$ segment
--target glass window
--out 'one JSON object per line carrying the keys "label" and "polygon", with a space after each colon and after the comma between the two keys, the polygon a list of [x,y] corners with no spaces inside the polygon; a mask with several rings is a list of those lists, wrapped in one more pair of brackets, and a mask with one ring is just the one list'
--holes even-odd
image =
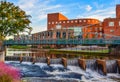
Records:
{"label": "glass window", "polygon": [[90,22],[90,20],[87,21]]}
{"label": "glass window", "polygon": [[52,30],[50,33],[50,37],[52,38],[53,34]]}
{"label": "glass window", "polygon": [[95,38],[99,37],[98,36],[98,33],[96,31],[95,33]]}
{"label": "glass window", "polygon": [[102,36],[102,32],[100,32],[100,36]]}
{"label": "glass window", "polygon": [[66,36],[66,32],[63,32],[63,37],[65,40]]}
{"label": "glass window", "polygon": [[58,22],[61,23],[61,22],[62,21]]}
{"label": "glass window", "polygon": [[120,25],[120,20],[119,22],[119,27]]}
{"label": "glass window", "polygon": [[51,23],[54,24],[54,22]]}
{"label": "glass window", "polygon": [[114,26],[114,22],[109,22],[109,26]]}
{"label": "glass window", "polygon": [[70,22],[73,23],[73,21]]}
{"label": "glass window", "polygon": [[61,34],[59,33],[61,32],[56,32],[56,38],[58,38],[59,39]]}
{"label": "glass window", "polygon": [[77,23],[77,19],[75,22]]}
{"label": "glass window", "polygon": [[82,22],[80,19],[79,22]]}
{"label": "glass window", "polygon": [[68,36],[69,40],[71,37],[71,33],[69,31]]}
{"label": "glass window", "polygon": [[69,23],[69,21],[66,22]]}
{"label": "glass window", "polygon": [[86,22],[86,20],[83,21]]}
{"label": "glass window", "polygon": [[56,25],[56,29],[61,29],[61,25],[57,24],[59,25]]}
{"label": "glass window", "polygon": [[114,32],[114,30],[110,30],[110,32]]}
{"label": "glass window", "polygon": [[102,27],[100,27],[99,30],[102,31]]}

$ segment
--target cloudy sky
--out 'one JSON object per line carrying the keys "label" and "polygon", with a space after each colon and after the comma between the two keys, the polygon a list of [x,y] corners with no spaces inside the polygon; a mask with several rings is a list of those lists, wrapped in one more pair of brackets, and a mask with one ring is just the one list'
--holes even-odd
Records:
{"label": "cloudy sky", "polygon": [[70,19],[83,18],[94,18],[98,19],[102,21],[104,18],[111,17],[115,17],[115,10],[116,4],[120,4],[120,0],[6,0],[13,3],[18,6],[23,10],[26,11],[27,14],[32,16],[32,18],[30,20],[32,21],[31,25],[33,28],[33,32],[31,33],[34,33],[46,30],[47,28],[47,15],[48,13],[52,13],[59,12],[63,14]]}

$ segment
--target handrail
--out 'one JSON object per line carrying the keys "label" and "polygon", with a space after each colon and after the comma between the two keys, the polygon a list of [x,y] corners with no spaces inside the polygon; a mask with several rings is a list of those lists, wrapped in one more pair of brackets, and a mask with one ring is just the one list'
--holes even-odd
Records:
{"label": "handrail", "polygon": [[79,44],[77,45],[82,44],[120,44],[120,39],[54,39],[52,40],[26,40],[28,41],[22,40],[16,41],[14,40],[10,40],[4,41],[4,45],[31,45],[34,44],[32,45],[37,44],[52,44],[50,45],[55,44]]}

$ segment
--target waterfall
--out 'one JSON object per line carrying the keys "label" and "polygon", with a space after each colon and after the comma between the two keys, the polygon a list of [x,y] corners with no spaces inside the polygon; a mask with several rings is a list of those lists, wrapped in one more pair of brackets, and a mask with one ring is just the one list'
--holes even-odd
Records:
{"label": "waterfall", "polygon": [[67,61],[67,65],[75,66],[79,66],[78,61],[78,59],[68,59]]}
{"label": "waterfall", "polygon": [[36,62],[42,63],[46,63],[46,58],[42,58],[38,57],[36,58]]}
{"label": "waterfall", "polygon": [[24,56],[26,57],[22,57],[23,63],[24,61],[31,62],[32,61],[32,57],[30,57]]}
{"label": "waterfall", "polygon": [[115,60],[107,60],[106,63],[107,73],[117,73],[118,72],[117,69],[118,71],[117,61]]}
{"label": "waterfall", "polygon": [[62,62],[61,58],[57,58],[59,59],[50,59],[50,64],[62,64]]}
{"label": "waterfall", "polygon": [[96,60],[91,60],[93,59],[89,60],[86,60],[86,68],[93,70],[96,70],[97,68]]}
{"label": "waterfall", "polygon": [[[104,76],[98,73],[97,71],[90,70],[93,68],[91,66],[94,65],[96,60],[93,61],[93,60],[86,61],[87,62],[87,64],[92,64],[88,66],[87,67],[91,68],[91,69],[86,69],[86,71],[81,69],[80,67],[77,66],[71,66],[73,64],[74,65],[75,63],[74,63],[73,62],[71,63],[71,62],[69,62],[70,60],[68,62],[68,64],[72,64],[67,66],[67,68],[64,68],[65,67],[59,64],[51,64],[49,67],[46,63],[40,63],[38,62],[38,63],[33,64],[31,62],[23,62],[23,63],[21,63],[14,61],[11,62],[11,61],[7,61],[6,64],[10,65],[16,68],[20,69],[20,72],[22,77],[25,77],[26,78],[26,77],[30,77],[33,81],[35,80],[35,82],[40,82],[40,80],[36,81],[36,79],[33,80],[34,77],[38,77],[39,79],[43,79],[42,81],[44,82],[45,80],[44,79],[46,79],[47,81],[50,81],[48,79],[52,79],[51,82],[76,82],[77,81],[77,82],[106,82],[107,81],[107,82],[118,82],[118,81],[116,81],[116,79],[114,80],[114,79],[110,78],[110,76]],[[119,75],[116,74],[116,76],[114,75],[115,79],[117,75],[117,78],[119,78],[120,79]],[[59,60],[51,60],[51,61],[54,61],[54,62]],[[113,77],[113,74],[111,74],[111,77]],[[94,62],[94,63],[91,63],[91,61]],[[60,81],[56,81],[56,79]],[[46,60],[45,58],[44,60]],[[74,61],[75,61],[75,58]],[[70,80],[70,81],[67,81]],[[39,58],[40,59],[40,58]],[[60,60],[60,59],[59,59]],[[77,60],[77,59],[76,59]],[[41,60],[40,60],[41,61]],[[108,61],[109,62],[109,61]],[[44,79],[43,78],[44,78]],[[68,79],[68,80],[67,80]]]}
{"label": "waterfall", "polygon": [[19,61],[20,57],[18,56],[8,56],[4,58],[6,59],[4,60],[11,61]]}

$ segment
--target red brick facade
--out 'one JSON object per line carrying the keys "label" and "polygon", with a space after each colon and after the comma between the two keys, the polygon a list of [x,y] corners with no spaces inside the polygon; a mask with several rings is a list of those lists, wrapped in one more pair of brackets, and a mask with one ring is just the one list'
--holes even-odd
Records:
{"label": "red brick facade", "polygon": [[116,8],[116,18],[108,18],[104,19],[103,23],[103,27],[106,39],[107,38],[111,38],[116,37],[116,38],[120,36],[120,5],[117,5]]}
{"label": "red brick facade", "polygon": [[[88,38],[106,38],[104,39],[112,38],[116,38],[120,36],[120,5],[117,5],[116,8],[116,18],[107,18],[103,20],[105,21],[101,22],[97,19],[88,18],[80,19],[69,19],[63,15],[59,13],[54,13],[48,14],[47,25],[47,31],[43,31],[43,32],[36,33],[32,35],[32,39],[37,40],[51,39],[55,39],[60,38],[60,39],[64,38],[64,34],[65,36],[66,40],[67,39],[71,38],[70,39],[75,37],[74,32],[75,32],[74,29],[70,30],[72,29],[65,29],[67,28],[81,28],[82,36],[83,39]],[[55,46],[54,44],[53,46]]]}
{"label": "red brick facade", "polygon": [[83,32],[83,36],[84,40],[86,38],[92,39],[90,38],[103,38],[104,36],[103,37],[104,32],[103,28],[102,23],[97,23],[99,24],[95,24],[84,28],[83,30],[84,34]]}
{"label": "red brick facade", "polygon": [[87,18],[83,19],[72,19],[68,20],[68,18],[63,15],[59,13],[51,13],[53,14],[48,14],[48,20],[47,24],[48,28],[47,26],[48,30],[55,29],[56,29],[57,25],[61,25],[61,28],[65,28],[74,27],[81,27],[92,24],[96,24],[100,22],[99,20],[95,19],[90,19],[92,18],[88,19]]}
{"label": "red brick facade", "polygon": [[116,5],[116,18],[120,18],[120,5]]}
{"label": "red brick facade", "polygon": [[[103,20],[105,21],[101,22],[97,19],[88,18],[80,19],[69,19],[63,15],[59,13],[54,13],[48,14],[47,25],[47,31],[45,31],[38,33],[33,34],[33,39],[37,40],[38,39],[56,39],[57,37],[57,32],[61,33],[59,35],[60,37],[58,38],[63,38],[63,32],[66,32],[66,38],[67,40],[69,35],[67,34],[72,33],[74,33],[73,30],[70,32],[71,31],[63,28],[73,28],[77,27],[82,29],[82,38],[104,38],[108,39],[106,38],[111,38],[120,36],[120,5],[117,5],[116,8],[116,18],[107,18]],[[52,35],[51,37],[49,33],[52,33]],[[60,26],[60,28],[56,27],[59,26]],[[73,34],[72,35],[72,37],[74,37]]]}

